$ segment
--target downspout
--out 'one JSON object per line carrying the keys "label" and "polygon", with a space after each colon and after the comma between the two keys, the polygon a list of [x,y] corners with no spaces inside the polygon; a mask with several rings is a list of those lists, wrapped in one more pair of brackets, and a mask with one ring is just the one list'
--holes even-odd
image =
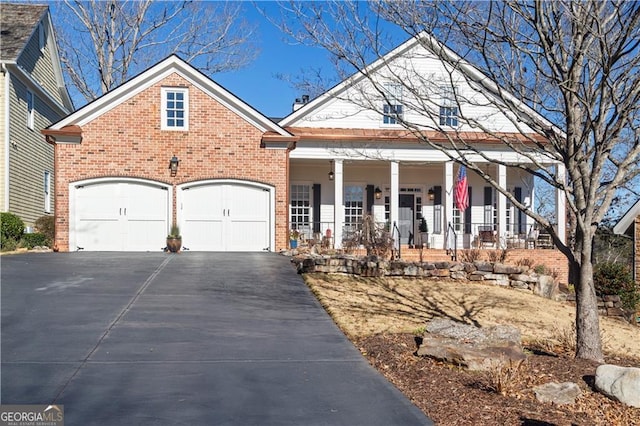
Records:
{"label": "downspout", "polygon": [[4,87],[3,87],[5,103],[4,108],[4,121],[5,119],[4,128],[4,168],[5,172],[3,177],[4,179],[4,208],[1,210],[9,211],[9,192],[10,188],[9,175],[10,141],[10,101],[9,97],[10,93],[10,75],[4,63],[2,63],[0,72],[2,72],[4,80]]}

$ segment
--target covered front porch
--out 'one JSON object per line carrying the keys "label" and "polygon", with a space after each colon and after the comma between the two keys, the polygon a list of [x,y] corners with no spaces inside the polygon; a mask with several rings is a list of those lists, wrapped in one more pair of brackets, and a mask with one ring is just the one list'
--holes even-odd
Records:
{"label": "covered front porch", "polygon": [[[419,248],[437,250],[490,249],[525,249],[554,248],[550,236],[537,231],[533,220],[512,205],[511,201],[474,172],[467,172],[469,207],[462,211],[455,207],[454,192],[459,166],[440,152],[432,150],[409,151],[402,157],[396,147],[394,160],[381,159],[383,153],[340,156],[328,148],[325,153],[297,150],[291,151],[289,173],[289,223],[293,234],[298,233],[300,242],[308,240],[339,250],[354,233],[360,232],[364,215],[371,214],[380,226],[392,233],[394,240],[405,250]],[[535,190],[532,176],[516,168],[478,160],[480,168],[516,199],[534,210]],[[558,235],[565,241],[564,194],[557,190],[555,198]],[[506,153],[498,153],[503,159]]]}

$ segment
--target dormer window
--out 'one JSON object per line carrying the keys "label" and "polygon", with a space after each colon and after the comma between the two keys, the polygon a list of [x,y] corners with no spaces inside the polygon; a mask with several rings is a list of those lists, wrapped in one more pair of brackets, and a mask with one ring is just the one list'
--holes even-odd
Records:
{"label": "dormer window", "polygon": [[402,101],[402,85],[397,83],[388,83],[384,86],[386,98],[383,101],[383,124],[391,125],[398,124],[403,118],[403,113],[404,113]]}
{"label": "dormer window", "polygon": [[456,87],[448,85],[440,87],[441,95],[441,99],[439,119],[442,126],[457,127],[458,125],[458,108],[456,98]]}
{"label": "dormer window", "polygon": [[177,130],[184,131],[188,130],[188,89],[184,88],[162,88],[162,119],[161,130]]}

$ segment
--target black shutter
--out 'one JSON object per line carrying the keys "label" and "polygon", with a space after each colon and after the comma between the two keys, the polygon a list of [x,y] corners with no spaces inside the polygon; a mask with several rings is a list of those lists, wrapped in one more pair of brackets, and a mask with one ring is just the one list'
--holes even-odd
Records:
{"label": "black shutter", "polygon": [[374,185],[367,185],[366,188],[366,214],[370,214],[374,213],[372,208],[374,203]]}
{"label": "black shutter", "polygon": [[313,232],[316,233],[320,232],[321,227],[320,218],[321,194],[321,184],[313,184]]}
{"label": "black shutter", "polygon": [[[518,234],[522,234],[526,232],[525,231],[523,212],[519,209],[517,209],[517,222],[516,227]],[[517,201],[521,203],[522,201],[522,188],[520,187],[515,187],[514,192],[514,196]]]}
{"label": "black shutter", "polygon": [[471,219],[472,193],[472,188],[468,186],[468,206],[464,213],[465,233],[470,235],[472,231],[471,227],[472,227]]}
{"label": "black shutter", "polygon": [[433,227],[434,225],[433,233],[438,234],[442,233],[442,186],[434,186],[434,219],[433,217],[434,222]]}
{"label": "black shutter", "polygon": [[488,226],[489,225],[493,225],[493,188],[489,186],[484,187],[484,225]]}

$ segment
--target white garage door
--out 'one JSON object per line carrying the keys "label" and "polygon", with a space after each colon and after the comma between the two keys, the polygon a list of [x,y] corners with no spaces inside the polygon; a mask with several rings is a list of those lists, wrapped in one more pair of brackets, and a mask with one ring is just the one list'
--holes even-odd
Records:
{"label": "white garage door", "polygon": [[180,201],[181,209],[183,246],[190,250],[201,251],[258,251],[267,250],[270,246],[270,191],[265,188],[239,183],[214,183],[182,188]]}
{"label": "white garage door", "polygon": [[103,182],[77,187],[75,193],[75,231],[77,248],[90,251],[160,251],[166,244],[166,237],[168,229],[169,203],[169,193],[167,188],[152,184],[133,182]]}

